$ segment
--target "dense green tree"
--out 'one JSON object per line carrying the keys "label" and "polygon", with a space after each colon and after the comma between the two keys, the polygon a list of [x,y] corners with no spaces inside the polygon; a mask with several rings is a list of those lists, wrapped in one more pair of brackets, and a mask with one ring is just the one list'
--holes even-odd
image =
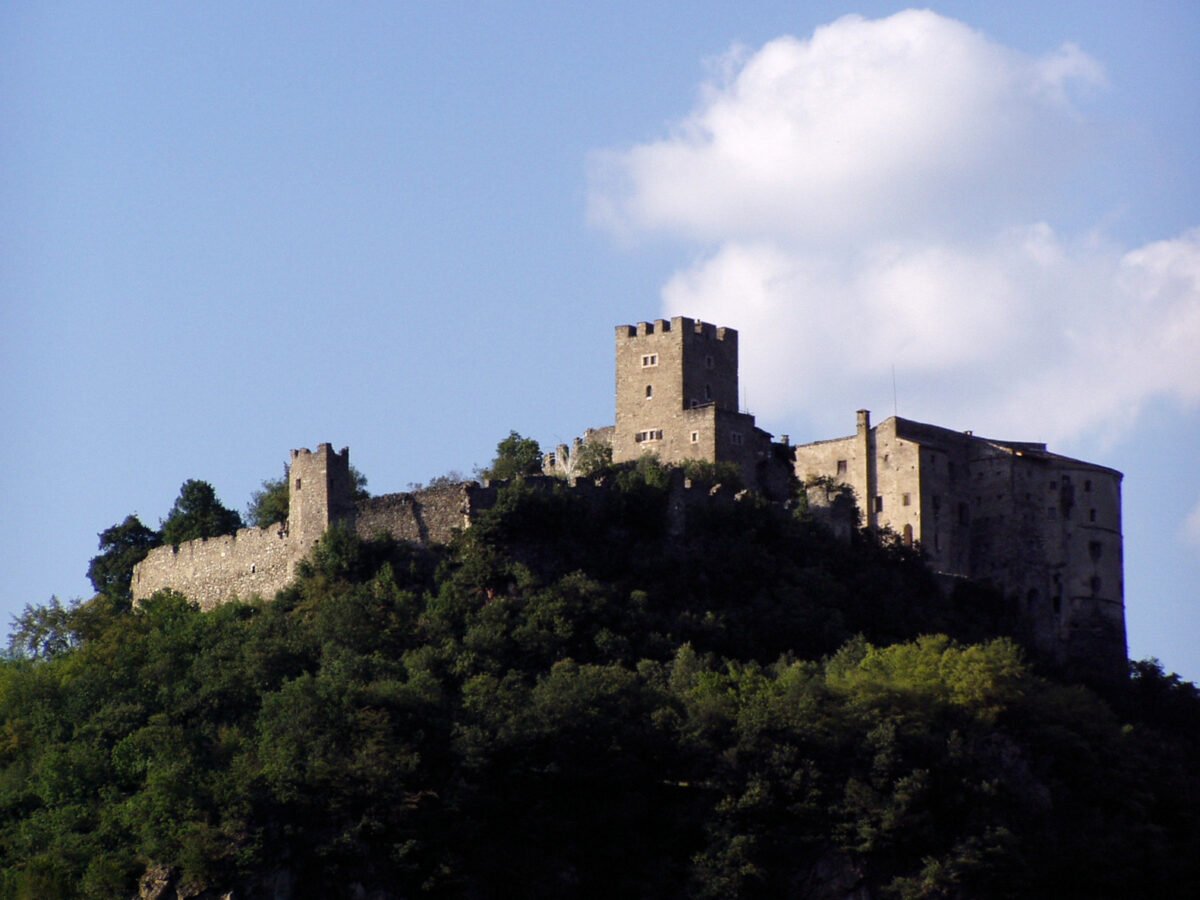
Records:
{"label": "dense green tree", "polygon": [[129,598],[133,567],[145,558],[149,551],[163,542],[160,534],[143,525],[135,515],[129,515],[122,522],[104,530],[99,536],[100,554],[92,558],[88,568],[87,575],[97,593],[107,594],[117,598]]}
{"label": "dense green tree", "polygon": [[509,435],[498,443],[496,455],[491,464],[479,473],[485,478],[493,480],[508,480],[526,475],[537,474],[542,471],[542,453],[538,442],[531,438],[526,438],[512,430]]}
{"label": "dense green tree", "polygon": [[862,535],[845,545],[808,522],[749,499],[691,509],[684,528],[670,513],[669,472],[648,461],[613,468],[608,492],[579,492],[516,480],[451,547],[420,548],[331,529],[287,589],[271,602],[228,602],[208,612],[168,591],[121,611],[103,594],[86,604],[52,604],[26,617],[23,655],[0,657],[0,898],[133,897],[138,877],[152,864],[180,895],[262,896],[271,875],[285,871],[303,896],[756,898],[853,895],[885,898],[1194,897],[1200,890],[1200,779],[1195,766],[1200,694],[1152,662],[1137,665],[1131,685],[1107,697],[1039,676],[1008,637],[976,640],[954,598],[942,598],[918,559]]}
{"label": "dense green tree", "polygon": [[241,516],[234,510],[227,509],[219,501],[212,486],[204,481],[189,479],[183,483],[178,497],[162,524],[161,533],[164,544],[178,545],[189,540],[231,534],[243,526]]}
{"label": "dense green tree", "polygon": [[76,644],[78,639],[72,623],[72,613],[78,606],[78,601],[65,606],[56,596],[52,596],[46,605],[38,606],[27,604],[21,613],[12,619],[9,641],[9,651],[16,656],[25,656],[36,659],[45,659],[64,652]]}
{"label": "dense green tree", "polygon": [[286,475],[279,478],[263,480],[260,490],[253,492],[247,512],[247,523],[254,527],[263,528],[286,521],[289,514],[289,490],[288,479]]}

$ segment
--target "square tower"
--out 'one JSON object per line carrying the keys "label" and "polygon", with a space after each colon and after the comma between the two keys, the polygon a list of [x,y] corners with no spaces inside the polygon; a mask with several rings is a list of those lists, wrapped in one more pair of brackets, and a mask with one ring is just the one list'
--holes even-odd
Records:
{"label": "square tower", "polygon": [[336,453],[328,443],[321,443],[314,452],[307,449],[292,450],[289,471],[289,506],[288,529],[292,540],[299,549],[299,556],[303,557],[324,534],[328,527],[335,522],[351,519],[354,513],[353,486],[350,474],[348,447]]}
{"label": "square tower", "polygon": [[686,317],[668,319],[616,327],[616,418],[613,442],[613,459],[618,462],[639,458],[643,453],[653,453],[668,462],[701,459],[716,461],[729,456],[721,452],[722,438],[742,447],[751,435],[732,429],[729,435],[721,435],[717,422],[726,419],[722,414],[738,415],[738,332]]}

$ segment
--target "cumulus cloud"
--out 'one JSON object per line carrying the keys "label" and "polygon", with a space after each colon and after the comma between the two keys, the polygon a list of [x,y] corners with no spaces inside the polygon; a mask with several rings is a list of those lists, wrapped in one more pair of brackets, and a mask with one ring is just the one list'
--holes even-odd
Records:
{"label": "cumulus cloud", "polygon": [[1088,146],[1088,130],[1076,98],[1105,83],[1101,66],[1075,45],[1035,58],[999,45],[960,23],[929,12],[908,11],[882,20],[842,18],[804,40],[782,37],[753,52],[731,50],[694,108],[665,138],[593,158],[592,219],[625,238],[657,233],[695,240],[703,255],[662,288],[664,313],[693,315],[743,329],[746,348],[742,364],[754,411],[769,420],[808,423],[822,436],[845,429],[851,410],[867,404],[891,412],[893,366],[898,376],[901,414],[1008,437],[1059,439],[1089,431],[1116,432],[1151,397],[1167,395],[1192,404],[1200,396],[1200,229],[1130,251],[1094,235],[1062,236],[1043,220],[1046,190]]}

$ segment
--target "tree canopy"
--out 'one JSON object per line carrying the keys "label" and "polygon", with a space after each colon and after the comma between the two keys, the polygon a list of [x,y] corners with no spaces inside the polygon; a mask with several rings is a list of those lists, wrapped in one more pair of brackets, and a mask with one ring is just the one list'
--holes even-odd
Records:
{"label": "tree canopy", "polygon": [[194,539],[214,537],[233,533],[243,526],[241,516],[234,510],[228,509],[220,503],[212,486],[204,481],[189,479],[183,483],[178,497],[161,526],[161,535],[164,543],[175,545]]}
{"label": "tree canopy", "polygon": [[542,453],[537,440],[524,437],[514,430],[509,435],[498,443],[495,457],[490,465],[479,473],[485,478],[493,480],[508,480],[525,475],[538,474],[542,471]]}
{"label": "tree canopy", "polygon": [[1130,685],[1104,696],[1040,673],[1005,630],[1004,604],[986,595],[944,598],[912,552],[858,535],[850,545],[755,498],[694,512],[683,531],[672,527],[665,473],[653,460],[614,469],[612,491],[581,493],[514,482],[450,547],[423,549],[332,529],[275,600],[200,609],[167,591],[131,609],[113,605],[56,607],[45,619],[51,641],[41,659],[0,659],[0,897],[126,897],[149,867],[181,893],[258,897],[281,871],[303,896],[749,898],[852,895],[896,898],[1193,897],[1200,888],[1200,696],[1153,662],[1136,664]]}
{"label": "tree canopy", "polygon": [[147,527],[134,515],[129,515],[123,521],[104,530],[99,536],[100,554],[90,560],[87,575],[96,592],[124,598],[129,596],[133,567],[147,556],[150,550],[162,543],[161,535]]}

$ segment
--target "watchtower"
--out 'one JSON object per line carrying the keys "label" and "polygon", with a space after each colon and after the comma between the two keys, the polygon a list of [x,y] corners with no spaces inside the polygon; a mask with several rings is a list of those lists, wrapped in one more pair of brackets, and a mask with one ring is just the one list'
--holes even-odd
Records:
{"label": "watchtower", "polygon": [[292,450],[289,471],[289,508],[288,529],[290,537],[301,558],[321,538],[330,524],[352,518],[354,512],[353,489],[350,473],[348,447],[336,453],[329,443],[321,443],[314,452],[307,449]]}
{"label": "watchtower", "polygon": [[738,331],[685,317],[616,327],[616,418],[613,445],[614,461],[632,460],[649,451],[668,461],[721,458],[717,430],[718,413],[738,413]]}

